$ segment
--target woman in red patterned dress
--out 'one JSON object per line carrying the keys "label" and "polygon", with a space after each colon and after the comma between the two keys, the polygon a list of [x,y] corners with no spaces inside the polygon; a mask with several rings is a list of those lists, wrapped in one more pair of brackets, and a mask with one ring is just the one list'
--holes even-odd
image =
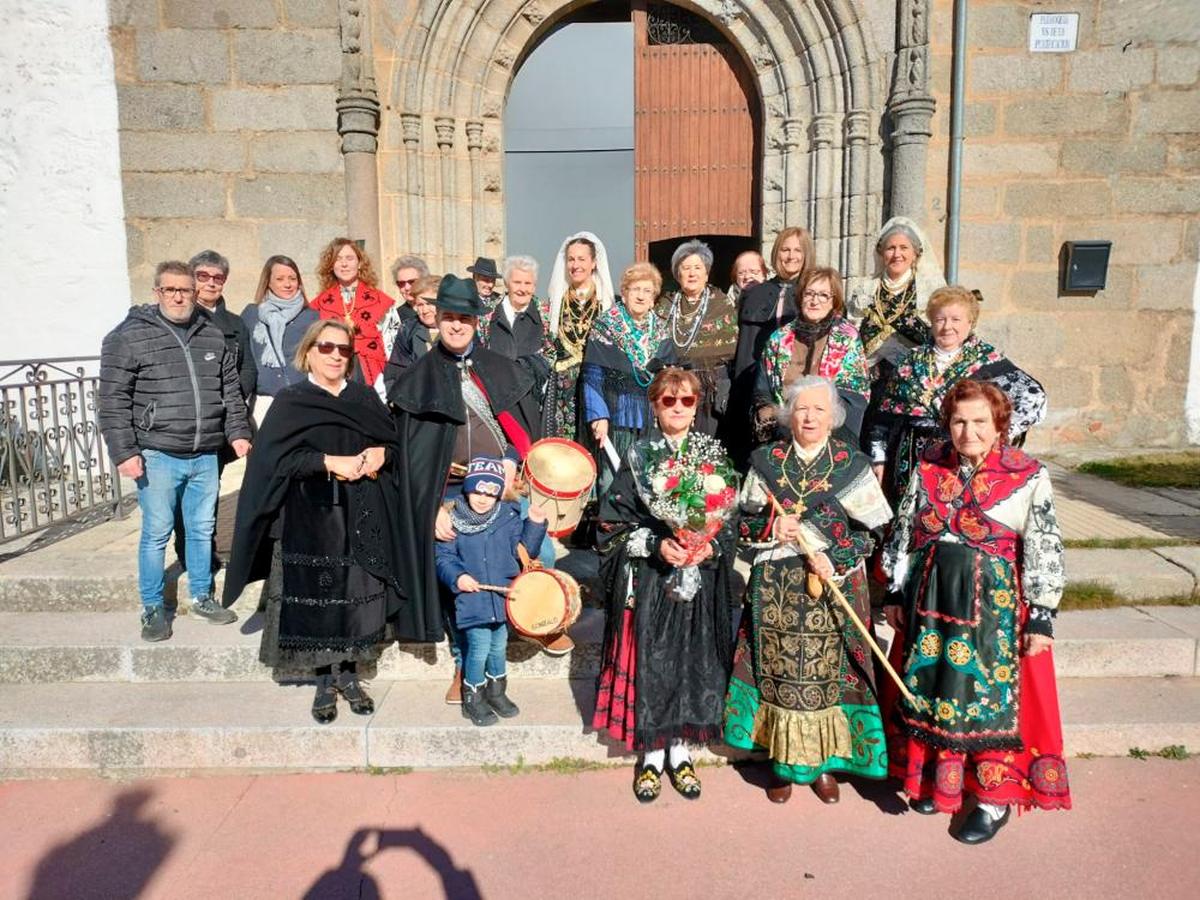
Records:
{"label": "woman in red patterned dress", "polygon": [[905,635],[903,677],[916,701],[898,700],[889,737],[890,773],[901,778],[914,810],[924,814],[959,811],[967,792],[978,802],[955,837],[968,845],[989,841],[1009,819],[1012,808],[1070,809],[1052,652],[1053,617],[1064,587],[1063,548],[1049,477],[1043,464],[1006,443],[1012,404],[992,383],[964,379],[949,390],[942,408],[942,425],[952,440],[927,447],[905,493],[883,561],[892,589],[884,614]]}

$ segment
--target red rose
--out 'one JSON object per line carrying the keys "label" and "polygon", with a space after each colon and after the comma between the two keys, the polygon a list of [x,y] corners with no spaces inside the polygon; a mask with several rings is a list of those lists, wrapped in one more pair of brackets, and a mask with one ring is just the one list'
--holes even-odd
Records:
{"label": "red rose", "polygon": [[705,463],[700,466],[700,473],[706,475],[713,474],[715,470],[715,466],[710,463]]}
{"label": "red rose", "polygon": [[671,475],[666,480],[664,487],[665,490],[669,491],[674,489],[679,485],[680,479],[678,475]]}
{"label": "red rose", "polygon": [[710,494],[705,497],[705,506],[706,512],[712,513],[722,508],[725,504],[721,493],[716,494]]}
{"label": "red rose", "polygon": [[772,451],[772,455],[776,458],[783,459],[786,455],[783,449],[777,447]]}

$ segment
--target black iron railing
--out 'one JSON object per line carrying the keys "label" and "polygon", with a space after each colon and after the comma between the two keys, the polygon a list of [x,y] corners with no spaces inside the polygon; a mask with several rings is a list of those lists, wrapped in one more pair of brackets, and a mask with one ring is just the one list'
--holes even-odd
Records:
{"label": "black iron railing", "polygon": [[99,357],[74,357],[53,359],[0,361],[0,543],[59,522],[77,519],[94,512],[121,513],[122,492],[120,478],[109,457],[100,433],[98,416]]}

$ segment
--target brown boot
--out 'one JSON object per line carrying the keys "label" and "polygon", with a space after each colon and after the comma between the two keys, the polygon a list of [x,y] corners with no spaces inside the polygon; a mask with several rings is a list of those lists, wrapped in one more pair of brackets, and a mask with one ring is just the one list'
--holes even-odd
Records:
{"label": "brown boot", "polygon": [[462,669],[456,667],[452,681],[445,695],[445,702],[449,705],[462,705]]}
{"label": "brown boot", "polygon": [[563,656],[572,651],[575,647],[573,640],[564,632],[553,635],[540,639],[543,650],[547,655],[554,656]]}
{"label": "brown boot", "polygon": [[812,784],[813,791],[824,804],[830,805],[838,803],[840,798],[840,792],[838,784],[832,775],[826,773],[818,777]]}

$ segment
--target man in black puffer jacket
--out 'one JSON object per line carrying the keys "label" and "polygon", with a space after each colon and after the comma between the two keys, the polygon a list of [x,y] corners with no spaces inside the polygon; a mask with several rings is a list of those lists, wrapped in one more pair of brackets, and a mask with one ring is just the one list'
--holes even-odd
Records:
{"label": "man in black puffer jacket", "polygon": [[181,504],[187,537],[186,551],[192,613],[219,625],[235,621],[237,616],[212,599],[211,546],[219,484],[217,454],[228,443],[238,458],[250,451],[248,416],[239,385],[236,363],[221,329],[196,309],[194,283],[189,267],[181,261],[159,263],[155,276],[156,303],[132,308],[126,319],[104,338],[101,357],[99,421],[108,450],[121,475],[135,479],[143,518],[138,561],[143,640],[154,641],[169,639],[172,629],[163,607],[165,549],[173,531],[176,508]]}

